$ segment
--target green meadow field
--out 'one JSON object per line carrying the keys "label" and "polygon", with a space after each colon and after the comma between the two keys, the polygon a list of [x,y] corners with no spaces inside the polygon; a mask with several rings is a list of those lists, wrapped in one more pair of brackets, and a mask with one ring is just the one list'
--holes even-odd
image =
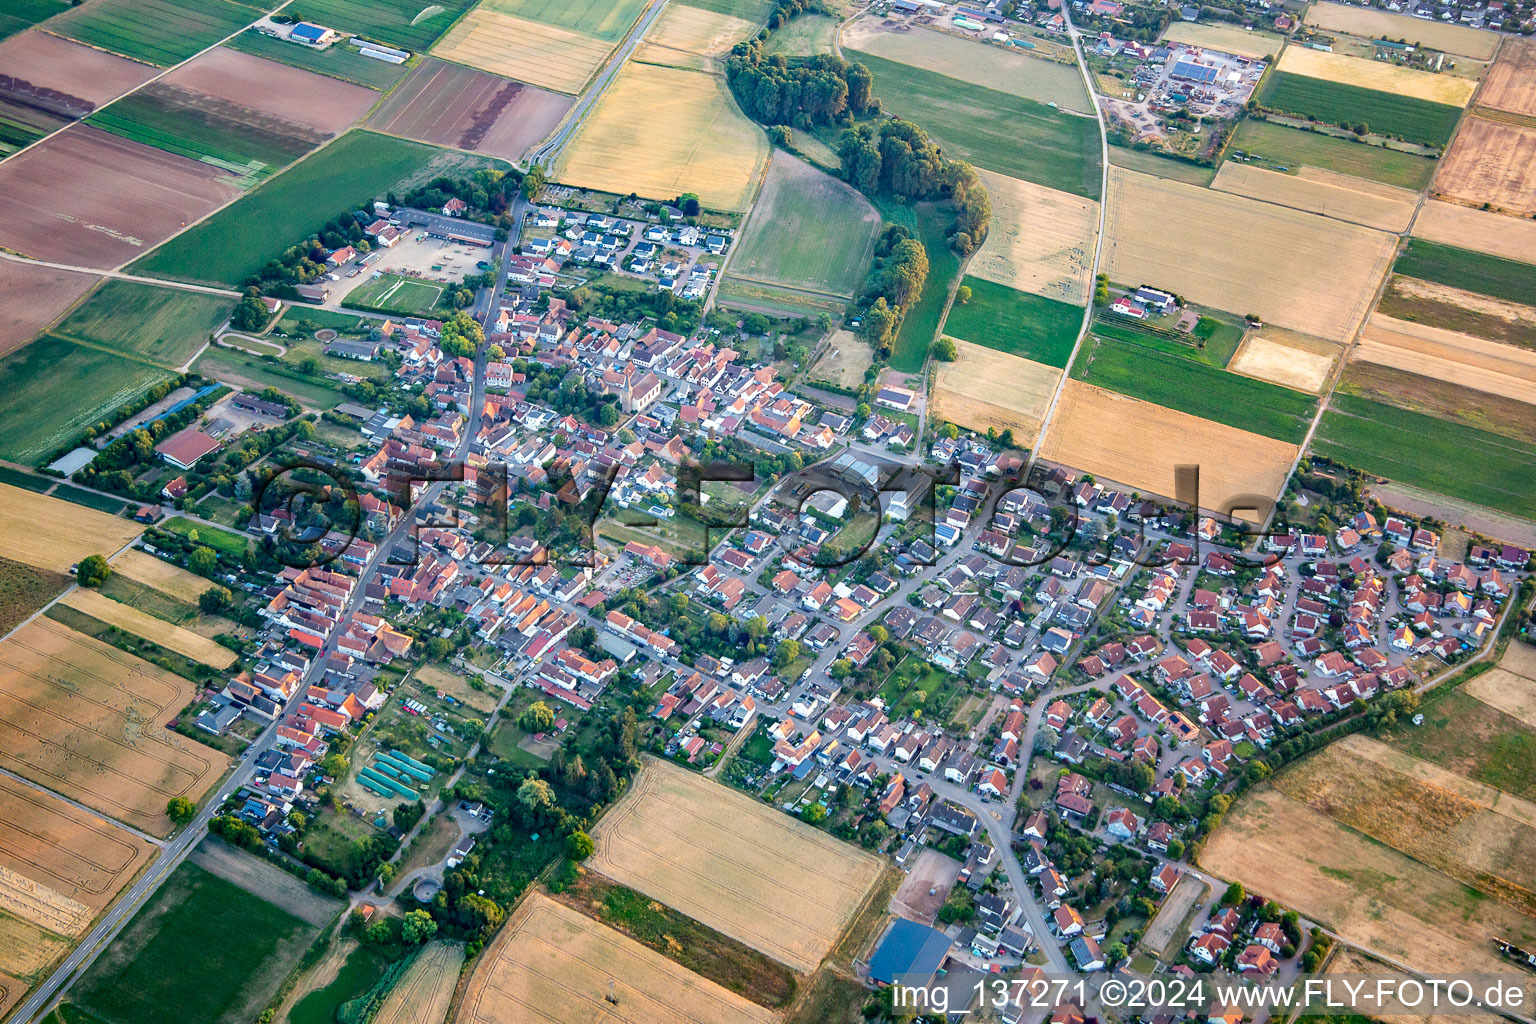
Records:
{"label": "green meadow field", "polygon": [[946,234],[954,217],[936,203],[921,203],[910,207],[883,200],[878,206],[886,219],[904,225],[914,232],[926,249],[929,261],[929,274],[919,298],[908,307],[895,342],[889,362],[892,369],[904,373],[915,373],[921,370],[942,323],[946,300],[960,270],[960,260],[946,242]]}
{"label": "green meadow field", "polygon": [[408,315],[428,313],[436,307],[443,294],[444,286],[393,274],[386,274],[351,291],[342,305],[349,307],[392,312]]}
{"label": "green meadow field", "polygon": [[69,8],[69,4],[64,0],[7,0],[4,9],[0,11],[0,39],[4,39]]}
{"label": "green meadow field", "polygon": [[361,35],[369,40],[412,51],[426,50],[472,5],[472,0],[320,0],[306,0],[302,8],[305,19],[334,28]]}
{"label": "green meadow field", "polygon": [[1393,267],[1395,273],[1522,304],[1536,304],[1536,265],[1471,251],[1418,238],[1410,238]]}
{"label": "green meadow field", "polygon": [[342,45],[334,45],[324,50],[315,50],[266,35],[253,28],[240,34],[226,44],[229,48],[378,90],[386,89],[397,81],[412,64],[396,65],[362,56],[355,48]]}
{"label": "green meadow field", "polygon": [[945,333],[959,339],[1023,357],[1050,366],[1065,367],[1083,321],[1084,309],[1063,302],[1026,293],[979,278],[967,277],[961,283],[973,289],[969,303],[954,302],[944,326]]}
{"label": "green meadow field", "polygon": [[1066,113],[1046,105],[850,49],[845,56],[866,65],[874,76],[874,91],[884,110],[919,124],[945,147],[947,153],[1000,173],[1097,200],[1101,184],[1098,129],[1094,119]]}
{"label": "green meadow field", "polygon": [[171,374],[146,362],[46,335],[0,359],[0,393],[6,397],[0,404],[0,458],[30,464],[54,451],[112,410],[134,398]]}
{"label": "green meadow field", "polygon": [[1429,145],[1442,146],[1448,142],[1462,111],[1455,106],[1274,70],[1263,88],[1260,103],[1267,107],[1337,125],[1350,126],[1365,122],[1371,131]]}
{"label": "green meadow field", "polygon": [[1419,191],[1428,185],[1438,164],[1431,158],[1310,131],[1250,118],[1239,123],[1229,148],[1258,156],[1267,164],[1287,167],[1294,171],[1298,165],[1307,165]]}
{"label": "green meadow field", "polygon": [[107,280],[53,330],[55,335],[139,357],[170,369],[178,368],[209,340],[209,334],[227,320],[233,308],[232,299],[120,280]]}
{"label": "green meadow field", "polygon": [[179,63],[260,18],[272,6],[236,3],[231,0],[97,0],[79,7],[49,23],[50,30],[80,42],[152,64],[167,66]]}

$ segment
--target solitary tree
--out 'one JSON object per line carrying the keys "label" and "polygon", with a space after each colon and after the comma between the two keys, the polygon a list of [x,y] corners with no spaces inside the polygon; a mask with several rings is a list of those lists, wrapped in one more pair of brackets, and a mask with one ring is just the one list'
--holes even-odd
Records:
{"label": "solitary tree", "polygon": [[112,568],[103,556],[98,554],[93,554],[81,560],[77,567],[76,577],[79,585],[85,587],[99,587],[109,578],[112,572]]}
{"label": "solitary tree", "polygon": [[424,943],[435,935],[438,929],[437,923],[425,909],[416,909],[406,913],[402,926],[402,937],[408,944],[417,945]]}
{"label": "solitary tree", "polygon": [[576,830],[569,835],[566,842],[566,854],[572,861],[582,861],[591,856],[595,849],[595,844],[589,834],[581,830]]}
{"label": "solitary tree", "polygon": [[170,799],[167,804],[167,814],[176,825],[185,825],[195,817],[196,810],[195,806],[188,798],[178,796]]}

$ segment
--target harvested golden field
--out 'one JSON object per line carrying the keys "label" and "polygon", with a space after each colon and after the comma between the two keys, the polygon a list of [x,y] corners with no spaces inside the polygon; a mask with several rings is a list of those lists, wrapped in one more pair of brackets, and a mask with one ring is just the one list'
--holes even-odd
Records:
{"label": "harvested golden field", "polygon": [[1536,41],[1511,35],[1505,37],[1497,59],[1485,73],[1482,89],[1478,96],[1478,105],[1536,117]]}
{"label": "harvested golden field", "polygon": [[172,826],[165,812],[168,799],[181,795],[196,802],[215,784],[229,764],[227,756],[168,730],[165,725],[190,702],[196,687],[185,679],[45,618],[38,618],[0,644],[0,765],[106,814],[152,833],[166,835]]}
{"label": "harvested golden field", "polygon": [[199,662],[220,669],[227,668],[236,661],[235,653],[210,639],[104,596],[93,590],[78,588],[61,600],[62,604]]}
{"label": "harvested golden field", "polygon": [[1521,642],[1514,642],[1509,645],[1498,667],[1477,677],[1465,685],[1464,692],[1482,702],[1536,729],[1536,649]]}
{"label": "harvested golden field", "polygon": [[418,956],[386,996],[373,1020],[373,1024],[441,1024],[445,1020],[464,960],[465,950],[461,944],[434,939]]}
{"label": "harvested golden field", "polygon": [[494,11],[482,5],[474,8],[451,28],[433,49],[432,54],[475,68],[566,93],[579,93],[593,73],[607,58],[612,49],[611,44],[587,35]]}
{"label": "harvested golden field", "polygon": [[0,263],[0,356],[25,344],[58,319],[79,299],[95,285],[98,279],[92,276],[25,263],[6,260]]}
{"label": "harvested golden field", "polygon": [[[1112,281],[1143,284],[1177,292],[1196,303],[1239,313],[1256,313],[1269,323],[1333,341],[1347,341],[1364,318],[1395,253],[1396,237],[1379,231],[1112,166],[1105,244],[1106,267]],[[1285,254],[1287,274],[1274,273],[1277,254]]]}
{"label": "harvested golden field", "polygon": [[[1348,946],[1339,945],[1329,960],[1326,975],[1387,975],[1400,973],[1396,968]],[[1489,1012],[1459,1013],[1454,1016],[1401,1013],[1373,1014],[1367,1019],[1385,1024],[1471,1024],[1504,1024],[1505,1018]]]}
{"label": "harvested golden field", "polygon": [[669,199],[685,192],[696,192],[705,208],[733,212],[746,210],[771,154],[763,131],[741,113],[721,76],[652,64],[627,63],[561,153],[552,176],[563,183],[621,194],[634,193],[652,199]]}
{"label": "harvested golden field", "polygon": [[[1521,216],[1536,214],[1536,129],[1498,122],[1479,116],[1475,113],[1464,120],[1436,176],[1434,187],[1436,193],[1476,206],[1489,202],[1496,209]],[[1528,250],[1520,259],[1529,261],[1533,254]]]}
{"label": "harvested golden field", "polygon": [[1270,33],[1245,30],[1237,26],[1206,22],[1187,22],[1176,19],[1165,32],[1162,38],[1163,42],[1181,42],[1253,59],[1276,56],[1284,39]]}
{"label": "harvested golden field", "polygon": [[142,525],[70,502],[37,494],[5,484],[0,484],[0,556],[41,568],[64,571],[89,554],[111,555],[142,533]]}
{"label": "harvested golden field", "polygon": [[15,1004],[20,1001],[29,989],[28,983],[0,971],[0,1018],[8,1013]]}
{"label": "harvested golden field", "polygon": [[156,849],[151,844],[98,817],[16,780],[0,776],[0,910],[62,935],[82,935],[96,912],[106,907]]}
{"label": "harvested golden field", "polygon": [[1477,84],[1475,80],[1416,70],[1344,54],[1294,46],[1287,49],[1278,64],[1279,70],[1327,81],[1390,93],[1458,107],[1464,107],[1475,92]]}
{"label": "harvested golden field", "polygon": [[[457,1019],[458,1024],[523,1024],[535,1018],[548,1024],[587,1024],[600,1020],[607,1024],[771,1024],[777,1015],[709,981],[622,934],[536,892],[530,893],[503,927],[470,978]],[[615,1002],[607,1002],[611,984]]]}
{"label": "harvested golden field", "polygon": [[1536,403],[1536,352],[1483,340],[1470,335],[1395,319],[1378,313],[1372,316],[1363,333],[1355,358],[1415,373],[1435,379],[1530,403]]}
{"label": "harvested golden field", "polygon": [[35,980],[40,976],[69,950],[72,944],[67,938],[49,932],[31,923],[0,911],[0,971],[6,975]]}
{"label": "harvested golden field", "polygon": [[1449,53],[1485,61],[1492,59],[1499,40],[1498,34],[1375,9],[1330,2],[1320,2],[1312,4],[1304,18],[1307,23],[1316,27],[1368,38],[1403,39],[1409,43],[1423,46]]}
{"label": "harvested golden field", "polygon": [[132,548],[125,551],[111,562],[114,572],[180,600],[195,604],[203,593],[212,585],[210,581],[136,548]]}
{"label": "harvested golden field", "polygon": [[658,46],[700,56],[716,58],[725,56],[734,44],[754,34],[760,27],[757,23],[729,15],[682,4],[670,4],[645,35],[645,40]]}
{"label": "harvested golden field", "polygon": [[1522,261],[1531,261],[1536,251],[1536,221],[1511,217],[1436,200],[1431,200],[1425,203],[1413,225],[1412,235],[1433,241]]}
{"label": "harvested golden field", "polygon": [[1222,165],[1210,186],[1215,189],[1386,231],[1399,232],[1407,230],[1415,212],[1418,196],[1411,191],[1309,166],[1292,175],[1249,164],[1228,161]]}
{"label": "harvested golden field", "polygon": [[[1175,498],[1175,466],[1197,464],[1200,468],[1200,508],[1219,510],[1240,496],[1263,496],[1272,500],[1279,494],[1298,451],[1297,446],[1199,418],[1068,379],[1040,453],[1049,461],[1080,469],[1150,494]],[[1253,512],[1244,510],[1242,518],[1254,520]]]}
{"label": "harvested golden field", "polygon": [[1334,743],[1274,777],[1275,789],[1426,865],[1464,883],[1525,914],[1536,915],[1536,806],[1408,755],[1373,739],[1356,734]]}
{"label": "harvested golden field", "polygon": [[873,361],[873,352],[869,344],[850,330],[837,330],[828,338],[825,351],[808,372],[808,379],[813,385],[816,380],[826,381],[844,388],[855,389],[863,384],[865,372]]}
{"label": "harvested golden field", "polygon": [[811,972],[831,950],[879,874],[882,861],[732,789],[664,762],[650,759],[630,791],[601,821],[592,834],[597,846],[590,867],[796,969]]}
{"label": "harvested golden field", "polygon": [[1265,785],[1249,792],[1234,806],[1199,855],[1200,866],[1222,878],[1240,881],[1251,891],[1272,898],[1333,929],[1344,941],[1368,948],[1425,972],[1508,971],[1508,965],[1492,944],[1495,935],[1523,944],[1536,943],[1536,922],[1381,843],[1375,842],[1320,812]]}
{"label": "harvested golden field", "polygon": [[987,237],[968,265],[966,273],[1026,292],[1078,305],[1087,303],[1089,271],[1099,217],[1099,205],[1093,201],[977,167],[992,202],[993,216]]}
{"label": "harvested golden field", "polygon": [[1342,347],[1335,343],[1275,327],[1265,327],[1249,333],[1227,368],[1241,374],[1315,394],[1323,390]]}
{"label": "harvested golden field", "polygon": [[988,428],[1011,429],[1018,444],[1032,444],[1063,370],[990,348],[954,339],[959,356],[954,362],[938,362],[936,383],[930,414],[959,426],[985,432]]}

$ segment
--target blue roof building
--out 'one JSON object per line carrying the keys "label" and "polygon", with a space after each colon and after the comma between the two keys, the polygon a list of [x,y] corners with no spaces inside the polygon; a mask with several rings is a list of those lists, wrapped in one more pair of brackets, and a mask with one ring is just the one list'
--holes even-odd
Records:
{"label": "blue roof building", "polygon": [[293,27],[290,32],[290,39],[310,45],[316,45],[324,40],[329,30],[324,27],[305,22],[300,22]]}
{"label": "blue roof building", "polygon": [[902,918],[897,918],[869,962],[869,977],[878,984],[889,985],[899,980],[905,985],[926,986],[940,969],[952,945],[951,941],[944,933],[923,924]]}

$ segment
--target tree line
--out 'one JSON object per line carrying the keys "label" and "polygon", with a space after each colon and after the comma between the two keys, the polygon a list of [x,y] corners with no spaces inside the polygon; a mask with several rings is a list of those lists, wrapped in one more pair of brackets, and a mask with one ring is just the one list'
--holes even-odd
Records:
{"label": "tree line", "polygon": [[886,195],[902,201],[950,201],[957,216],[946,237],[950,247],[963,256],[973,252],[985,238],[992,213],[990,198],[973,166],[966,162],[947,158],[919,124],[892,118],[877,125],[868,122],[844,130],[838,148],[844,178],[856,188],[869,195]]}

